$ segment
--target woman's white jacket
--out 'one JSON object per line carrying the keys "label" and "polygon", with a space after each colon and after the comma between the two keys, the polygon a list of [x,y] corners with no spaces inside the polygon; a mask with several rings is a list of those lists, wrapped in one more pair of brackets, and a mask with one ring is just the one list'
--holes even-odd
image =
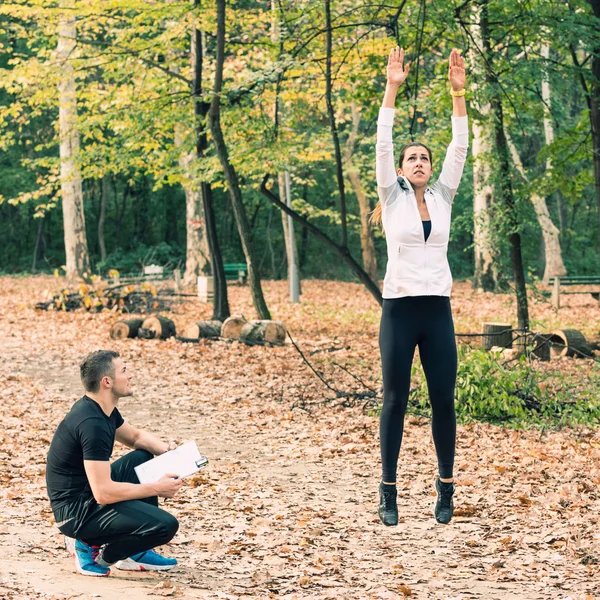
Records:
{"label": "woman's white jacket", "polygon": [[410,296],[451,296],[452,278],[447,258],[452,202],[460,181],[468,150],[468,117],[452,117],[452,141],[448,148],[439,179],[433,186],[427,188],[424,195],[431,221],[431,232],[426,242],[414,191],[406,178],[397,176],[393,150],[392,131],[395,109],[381,107],[378,120],[376,152],[376,174],[379,198],[382,206],[383,227],[386,235],[388,259],[382,298],[389,299]]}

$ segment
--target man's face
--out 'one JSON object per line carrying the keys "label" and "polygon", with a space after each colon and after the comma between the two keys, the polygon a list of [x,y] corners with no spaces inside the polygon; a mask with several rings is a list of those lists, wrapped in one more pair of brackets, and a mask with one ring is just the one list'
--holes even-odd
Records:
{"label": "man's face", "polygon": [[406,149],[402,164],[402,168],[398,170],[398,173],[406,177],[413,187],[421,187],[426,186],[429,179],[432,173],[432,168],[427,149],[421,146],[414,146]]}
{"label": "man's face", "polygon": [[112,392],[115,397],[119,398],[133,395],[132,385],[133,375],[131,370],[120,357],[113,359],[114,373],[114,378],[112,378]]}

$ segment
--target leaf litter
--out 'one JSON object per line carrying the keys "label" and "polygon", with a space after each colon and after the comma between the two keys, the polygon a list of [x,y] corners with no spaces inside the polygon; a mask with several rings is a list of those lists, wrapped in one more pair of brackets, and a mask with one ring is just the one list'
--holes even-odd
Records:
{"label": "leaf litter", "polygon": [[[357,403],[321,402],[332,396],[289,343],[277,349],[215,340],[192,345],[170,340],[110,340],[108,332],[115,315],[35,311],[33,307],[41,289],[60,290],[60,283],[47,277],[13,279],[0,277],[2,348],[0,401],[0,548],[3,558],[0,574],[0,598],[90,598],[101,589],[101,597],[270,598],[428,598],[498,598],[586,600],[599,596],[600,546],[600,436],[596,430],[513,430],[480,423],[458,426],[456,516],[450,526],[437,525],[433,518],[435,459],[428,420],[409,414],[399,465],[398,490],[400,525],[384,529],[376,515],[379,472],[378,419]],[[123,400],[119,410],[133,423],[179,442],[194,438],[210,460],[209,468],[190,479],[179,496],[163,503],[181,522],[180,532],[165,551],[179,560],[179,567],[167,575],[147,573],[134,577],[119,572],[93,583],[75,573],[48,505],[44,487],[45,457],[52,434],[72,402],[81,396],[77,365],[83,356],[97,348],[116,348],[133,368],[136,378],[135,397]],[[360,285],[306,280],[301,305],[288,304],[286,282],[265,282],[266,298],[274,317],[284,322],[313,366],[340,389],[361,389],[356,377],[379,392],[381,384],[377,339],[379,309]],[[479,331],[480,321],[509,319],[514,307],[509,297],[473,293],[467,284],[458,284],[453,301],[457,331]],[[557,315],[547,304],[532,302],[533,318],[549,327],[577,327],[593,340],[597,321],[589,317],[595,302],[573,296]],[[189,301],[176,304],[170,316],[178,326],[211,317],[210,306]],[[254,316],[248,287],[230,287],[231,313]],[[561,362],[568,371],[590,362],[573,360]],[[312,405],[310,411],[292,407],[301,397]],[[117,445],[115,458],[126,451]]]}

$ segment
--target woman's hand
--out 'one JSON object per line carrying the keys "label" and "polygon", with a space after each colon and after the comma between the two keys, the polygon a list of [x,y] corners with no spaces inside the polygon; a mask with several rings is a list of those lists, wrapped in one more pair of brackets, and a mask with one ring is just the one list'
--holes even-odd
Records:
{"label": "woman's hand", "polygon": [[466,77],[464,65],[464,58],[460,55],[460,51],[457,49],[452,49],[449,60],[449,67],[448,78],[453,90],[459,91],[465,88]]}
{"label": "woman's hand", "polygon": [[399,86],[405,81],[409,73],[410,67],[410,62],[404,67],[403,63],[404,61],[404,49],[397,47],[390,51],[387,67],[387,81],[389,85]]}

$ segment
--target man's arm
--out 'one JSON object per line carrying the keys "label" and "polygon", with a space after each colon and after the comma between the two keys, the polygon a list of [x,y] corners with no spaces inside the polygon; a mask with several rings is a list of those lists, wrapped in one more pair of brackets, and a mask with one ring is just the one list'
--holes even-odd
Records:
{"label": "man's arm", "polygon": [[173,497],[184,483],[174,474],[168,474],[155,483],[149,484],[139,484],[113,481],[111,478],[110,465],[109,461],[102,461],[84,460],[84,467],[94,497],[97,503],[102,505],[157,496],[168,498]]}
{"label": "man's arm", "polygon": [[169,450],[173,450],[176,446],[173,442],[168,443],[161,440],[151,433],[137,428],[130,424],[125,422],[122,426],[117,429],[115,435],[115,439],[121,443],[131,448],[145,450],[156,456],[164,453]]}

